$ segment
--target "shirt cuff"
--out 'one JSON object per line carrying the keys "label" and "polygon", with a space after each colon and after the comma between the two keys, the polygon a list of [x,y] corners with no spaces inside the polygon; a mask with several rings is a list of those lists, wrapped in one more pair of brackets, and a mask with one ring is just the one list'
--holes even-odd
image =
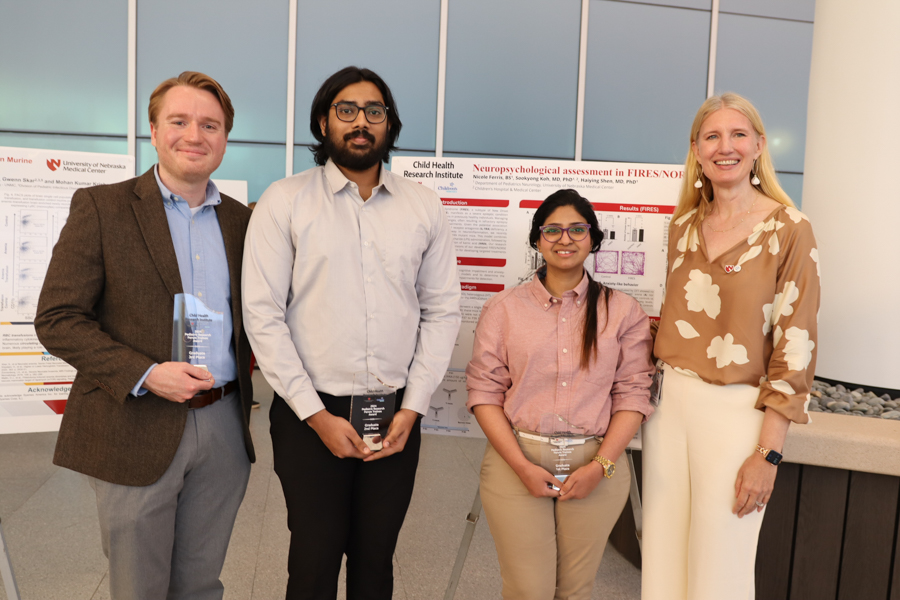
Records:
{"label": "shirt cuff", "polygon": [[794,423],[801,424],[799,425],[811,423],[811,416],[808,411],[809,394],[806,395],[807,400],[803,401],[796,396],[789,396],[769,388],[766,382],[760,388],[760,394],[756,404],[757,409],[762,410],[771,409],[779,413]]}
{"label": "shirt cuff", "polygon": [[407,387],[404,394],[400,409],[411,409],[424,417],[427,413],[431,397],[431,394],[423,395],[419,389],[412,387]]}
{"label": "shirt cuff", "polygon": [[639,394],[641,395],[613,396],[612,400],[611,415],[623,410],[637,412],[643,414],[642,424],[646,423],[655,410],[653,406],[649,401],[649,395]]}
{"label": "shirt cuff", "polygon": [[504,407],[505,395],[506,394],[497,392],[497,393],[488,392],[477,390],[468,390],[468,399],[466,405],[468,412],[474,414],[474,407],[478,405],[494,405]]}
{"label": "shirt cuff", "polygon": [[149,391],[142,387],[144,382],[149,375],[153,368],[154,368],[159,364],[154,362],[147,370],[131,391],[131,395],[138,397],[145,394]]}
{"label": "shirt cuff", "polygon": [[298,397],[289,399],[285,398],[286,402],[289,406],[301,420],[305,420],[315,414],[325,409],[325,406],[319,397],[317,392],[310,394],[305,393]]}

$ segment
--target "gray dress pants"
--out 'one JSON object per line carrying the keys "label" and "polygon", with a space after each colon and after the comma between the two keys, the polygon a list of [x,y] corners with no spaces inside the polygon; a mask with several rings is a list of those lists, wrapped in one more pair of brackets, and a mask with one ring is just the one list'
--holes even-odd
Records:
{"label": "gray dress pants", "polygon": [[110,562],[110,591],[112,600],[221,600],[225,589],[219,579],[237,512],[243,498],[249,477],[250,465],[243,440],[239,393],[234,392],[210,406],[189,411],[184,433],[171,465],[158,481],[148,486],[129,486],[114,484],[91,478],[97,499],[103,549]]}

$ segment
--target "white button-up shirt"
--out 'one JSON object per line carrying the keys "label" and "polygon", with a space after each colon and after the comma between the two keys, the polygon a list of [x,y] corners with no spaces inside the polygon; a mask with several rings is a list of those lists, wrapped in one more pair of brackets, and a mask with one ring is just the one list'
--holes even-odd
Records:
{"label": "white button-up shirt", "polygon": [[461,320],[459,302],[461,293],[450,227],[439,198],[432,191],[381,168],[380,180],[367,202],[362,200],[357,187],[331,162],[273,183],[261,197],[249,225],[244,252],[242,285],[244,308],[244,324],[262,372],[274,389],[303,420],[324,408],[316,390],[339,397],[352,395],[354,374],[371,372],[389,386],[407,386],[402,406],[425,415],[431,396],[446,372]]}

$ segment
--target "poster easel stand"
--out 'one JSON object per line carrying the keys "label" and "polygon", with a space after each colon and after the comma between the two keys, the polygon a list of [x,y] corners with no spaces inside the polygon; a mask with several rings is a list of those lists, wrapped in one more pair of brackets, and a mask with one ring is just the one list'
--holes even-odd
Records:
{"label": "poster easel stand", "polygon": [[5,539],[3,535],[2,524],[0,524],[0,576],[4,583],[6,594],[8,600],[21,600],[13,572]]}
{"label": "poster easel stand", "polygon": [[[479,488],[476,493],[470,512],[466,517],[466,525],[447,589],[444,596],[444,600],[453,600],[458,585],[475,529],[476,524],[479,519],[482,507]],[[640,549],[642,546],[642,510],[640,496],[632,454],[632,448],[628,447],[626,451],[628,466],[631,475],[630,496],[635,523],[635,532]]]}
{"label": "poster easel stand", "polygon": [[470,512],[466,517],[466,525],[455,563],[453,568],[448,586],[444,596],[444,600],[453,600],[475,529],[476,525],[481,513],[482,507],[479,487],[476,491],[475,497]]}
{"label": "poster easel stand", "polygon": [[635,524],[635,533],[638,543],[639,550],[642,550],[642,506],[640,492],[638,485],[634,461],[632,454],[633,450],[629,447],[625,451],[627,458],[628,466],[631,477],[630,496],[631,506]]}

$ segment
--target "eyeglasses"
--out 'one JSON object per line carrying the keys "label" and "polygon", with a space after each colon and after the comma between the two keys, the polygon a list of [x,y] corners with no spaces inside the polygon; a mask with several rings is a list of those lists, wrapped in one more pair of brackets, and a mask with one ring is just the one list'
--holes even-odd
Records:
{"label": "eyeglasses", "polygon": [[569,227],[561,227],[554,225],[541,226],[539,229],[543,238],[548,242],[553,243],[558,242],[562,237],[563,232],[567,232],[569,237],[573,241],[581,241],[588,237],[590,228],[590,224],[576,224]]}
{"label": "eyeglasses", "polygon": [[337,118],[342,121],[347,122],[352,122],[356,120],[360,110],[364,112],[366,120],[371,124],[378,124],[384,122],[386,118],[388,107],[378,104],[371,104],[364,107],[361,107],[349,102],[339,102],[331,105],[335,108]]}

